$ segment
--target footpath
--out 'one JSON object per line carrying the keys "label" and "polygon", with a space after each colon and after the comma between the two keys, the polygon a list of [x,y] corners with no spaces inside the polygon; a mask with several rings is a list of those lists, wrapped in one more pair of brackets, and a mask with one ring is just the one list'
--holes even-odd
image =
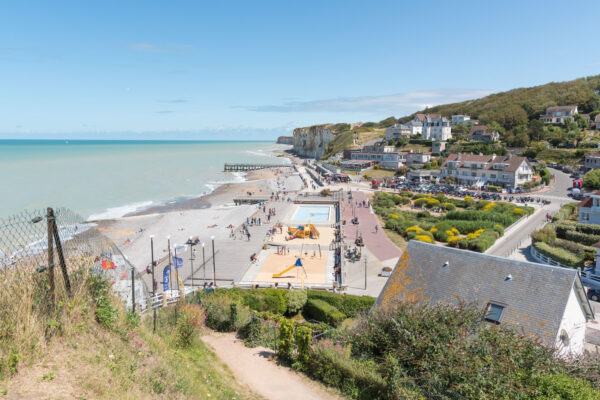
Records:
{"label": "footpath", "polygon": [[277,365],[275,361],[270,360],[276,355],[273,350],[263,347],[247,348],[242,341],[237,339],[234,333],[212,333],[201,338],[229,368],[240,383],[245,385],[259,395],[271,400],[342,400],[342,398],[330,392],[318,383],[302,375],[287,367]]}

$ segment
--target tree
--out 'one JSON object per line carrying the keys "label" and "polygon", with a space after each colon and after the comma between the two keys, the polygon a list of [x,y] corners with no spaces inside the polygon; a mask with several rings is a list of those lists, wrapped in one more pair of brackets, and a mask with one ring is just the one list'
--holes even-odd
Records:
{"label": "tree", "polygon": [[392,116],[393,117],[389,117],[379,122],[379,126],[385,128],[393,125],[397,123],[397,119],[396,118]]}
{"label": "tree", "polygon": [[531,139],[531,140],[536,141],[543,140],[545,136],[545,128],[544,124],[541,120],[537,119],[532,119],[528,124],[528,132]]}
{"label": "tree", "polygon": [[596,170],[592,170],[587,173],[584,175],[583,184],[585,188],[590,189],[600,189],[600,169]]}

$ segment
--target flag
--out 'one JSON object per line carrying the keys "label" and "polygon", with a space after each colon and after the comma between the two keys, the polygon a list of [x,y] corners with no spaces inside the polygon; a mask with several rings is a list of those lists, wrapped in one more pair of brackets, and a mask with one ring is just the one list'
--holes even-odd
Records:
{"label": "flag", "polygon": [[109,260],[103,260],[101,261],[102,267],[102,269],[107,270],[113,269],[116,267],[114,262],[113,262]]}
{"label": "flag", "polygon": [[168,291],[169,290],[170,276],[170,269],[168,264],[164,269],[163,272],[163,289],[164,291]]}
{"label": "flag", "polygon": [[175,268],[179,268],[183,267],[183,258],[178,257],[174,256],[173,259],[173,261]]}

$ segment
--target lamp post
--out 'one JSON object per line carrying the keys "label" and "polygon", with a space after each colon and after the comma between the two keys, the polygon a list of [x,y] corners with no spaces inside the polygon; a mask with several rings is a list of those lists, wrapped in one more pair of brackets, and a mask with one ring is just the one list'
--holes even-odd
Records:
{"label": "lamp post", "polygon": [[205,267],[205,244],[203,241],[202,245],[202,249],[203,265],[203,279],[206,280]]}
{"label": "lamp post", "polygon": [[212,246],[212,252],[213,270],[213,283],[216,289],[216,273],[215,256],[215,252],[214,241],[215,237],[213,236],[211,236]]}
{"label": "lamp post", "polygon": [[156,264],[154,260],[154,248],[153,243],[154,235],[150,235],[151,245],[151,262],[152,282],[152,294],[155,295],[156,293],[155,274],[155,266]]}
{"label": "lamp post", "polygon": [[169,261],[168,259],[169,273],[170,288],[171,292],[173,290],[172,283],[173,279],[172,272],[171,263],[172,265],[171,252],[170,240],[170,236],[171,235],[167,236],[168,242],[168,253]]}

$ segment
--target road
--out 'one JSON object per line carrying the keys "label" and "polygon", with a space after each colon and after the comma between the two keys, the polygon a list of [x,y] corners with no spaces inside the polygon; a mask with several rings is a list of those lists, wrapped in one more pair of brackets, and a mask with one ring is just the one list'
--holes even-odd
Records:
{"label": "road", "polygon": [[571,187],[572,181],[569,175],[561,171],[555,169],[551,169],[551,173],[555,176],[556,182],[554,186],[548,191],[532,196],[551,200],[551,204],[540,206],[538,211],[524,221],[508,231],[503,238],[499,239],[498,243],[491,247],[487,253],[494,255],[524,260],[535,261],[530,257],[528,248],[531,243],[530,235],[534,231],[542,227],[545,223],[545,218],[547,213],[554,214],[559,210],[561,206],[573,200],[567,196],[567,189]]}

